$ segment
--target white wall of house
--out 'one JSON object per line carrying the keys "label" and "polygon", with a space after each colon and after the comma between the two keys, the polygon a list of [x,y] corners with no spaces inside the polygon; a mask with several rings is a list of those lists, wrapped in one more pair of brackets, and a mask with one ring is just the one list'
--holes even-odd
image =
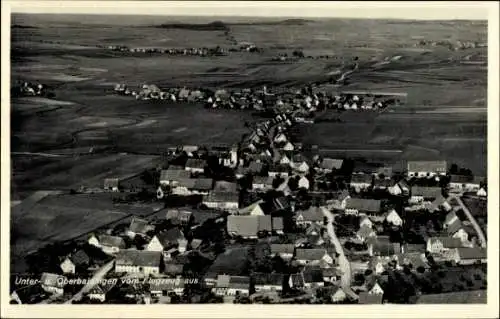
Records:
{"label": "white wall of house", "polygon": [[454,238],[458,238],[463,242],[469,241],[468,240],[468,235],[466,231],[465,233],[465,230],[461,228],[451,236]]}
{"label": "white wall of house", "polygon": [[373,222],[368,218],[363,218],[360,223],[360,228],[364,226],[366,226],[370,228],[374,227],[373,226]]}
{"label": "white wall of house", "polygon": [[387,222],[388,222],[396,226],[401,226],[403,222],[401,218],[397,213],[396,211],[392,210],[387,216],[386,218]]}
{"label": "white wall of house", "polygon": [[97,247],[100,247],[99,241],[96,236],[91,236],[88,241],[89,244]]}
{"label": "white wall of house", "polygon": [[186,166],[185,170],[193,173],[203,173],[204,171],[204,169],[203,168],[187,167]]}
{"label": "white wall of house", "polygon": [[64,274],[69,273],[74,274],[75,272],[75,266],[73,262],[68,258],[66,258],[61,264],[60,266]]}
{"label": "white wall of house", "polygon": [[282,291],[282,285],[255,285],[255,291],[258,292],[265,292],[265,291],[269,292],[274,291],[278,292]]}
{"label": "white wall of house", "polygon": [[153,266],[155,267],[147,266],[126,265],[115,264],[115,272],[136,273],[142,273],[146,275],[153,274],[158,274],[159,272],[159,266]]}
{"label": "white wall of house", "polygon": [[300,188],[309,189],[310,185],[309,181],[306,177],[302,177],[299,181],[298,183],[298,187]]}
{"label": "white wall of house", "polygon": [[345,293],[342,289],[338,289],[331,297],[332,302],[340,302],[346,299],[347,297]]}
{"label": "white wall of house", "polygon": [[423,202],[425,197],[421,196],[412,195],[409,200],[409,203],[412,204],[419,204]]}
{"label": "white wall of house", "polygon": [[384,292],[378,283],[375,283],[375,284],[369,292],[369,294],[383,294]]}
{"label": "white wall of house", "polygon": [[160,252],[164,250],[164,248],[157,237],[158,236],[154,236],[148,244],[145,249],[145,250],[149,251],[153,251]]}
{"label": "white wall of house", "polygon": [[358,215],[359,214],[359,210],[351,208],[346,208],[345,211],[346,214],[354,215]]}

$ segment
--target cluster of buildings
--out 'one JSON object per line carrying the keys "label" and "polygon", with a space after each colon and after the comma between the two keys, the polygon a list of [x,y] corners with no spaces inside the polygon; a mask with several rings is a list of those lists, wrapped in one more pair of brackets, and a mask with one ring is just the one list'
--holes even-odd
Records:
{"label": "cluster of buildings", "polygon": [[[381,304],[388,299],[385,291],[397,289],[391,286],[388,273],[406,269],[423,274],[430,272],[432,263],[449,263],[457,268],[487,263],[485,243],[480,240],[472,219],[461,211],[460,196],[467,194],[481,200],[487,196],[485,180],[476,176],[449,175],[447,161],[410,161],[402,168],[382,164],[370,165],[361,162],[348,165],[349,159],[331,158],[305,151],[303,145],[291,137],[290,129],[296,122],[293,111],[284,111],[269,119],[253,125],[250,133],[244,136],[238,145],[212,148],[207,154],[196,145],[177,148],[174,157],[181,155],[186,159],[183,165],[171,163],[159,173],[156,197],[161,200],[172,196],[198,196],[197,208],[164,208],[164,216],[155,221],[134,217],[126,228],[118,232],[111,230],[91,235],[84,244],[110,256],[111,264],[104,278],[153,278],[146,286],[142,281],[129,284],[97,284],[87,291],[86,297],[94,302],[106,302],[111,293],[143,303],[168,302],[175,298],[186,298],[186,288],[194,275],[200,289],[227,302],[246,300],[253,302],[264,297],[283,303],[298,297],[329,303]],[[42,273],[41,288],[45,293],[62,294],[66,292],[59,276],[73,276],[89,270],[92,264],[87,252],[80,249],[62,257],[58,272]],[[197,219],[205,214],[214,214],[210,226],[223,234],[224,252],[213,251],[215,243],[195,231],[205,224]],[[216,165],[231,170],[235,176],[225,179],[217,179],[210,175],[208,155],[218,158]],[[194,254],[210,261],[204,271],[195,273],[185,270],[192,267],[190,257]],[[441,220],[441,225],[435,229],[417,228],[410,216],[427,221]],[[408,232],[424,232],[419,242],[410,242],[405,239]],[[104,185],[108,191],[120,191],[119,180],[106,181]],[[246,247],[243,257],[232,257],[230,251]],[[330,225],[340,239],[342,251],[337,249]],[[256,249],[257,245],[268,247],[252,257],[248,252]],[[353,281],[351,277],[360,274],[366,277],[363,282]],[[343,181],[344,187],[333,187],[332,181]],[[200,301],[201,296],[191,296],[190,302]],[[346,254],[349,262],[347,266],[340,259]],[[281,267],[274,266],[279,259]]]}
{"label": "cluster of buildings", "polygon": [[47,89],[45,85],[40,83],[35,83],[24,81],[22,81],[13,87],[13,91],[14,95],[21,96],[44,96],[46,93]]}
{"label": "cluster of buildings", "polygon": [[161,54],[185,56],[197,56],[202,57],[215,56],[226,55],[228,51],[225,49],[218,46],[214,48],[203,47],[201,48],[164,48],[144,47],[130,48],[126,46],[118,45],[111,45],[102,47],[108,50],[122,52],[138,53],[153,54]]}

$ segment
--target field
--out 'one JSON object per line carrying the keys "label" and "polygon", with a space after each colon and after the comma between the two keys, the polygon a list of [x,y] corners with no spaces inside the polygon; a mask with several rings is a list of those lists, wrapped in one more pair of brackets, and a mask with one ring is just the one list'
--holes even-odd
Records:
{"label": "field", "polygon": [[24,256],[41,248],[48,244],[60,241],[64,241],[79,237],[96,229],[126,218],[131,215],[145,216],[153,213],[158,207],[146,204],[140,205],[114,204],[112,200],[112,194],[78,195],[51,195],[44,197],[40,194],[37,198],[32,198],[29,206],[24,202],[18,205],[12,210],[11,217],[12,224],[11,229],[11,244],[12,260],[11,265],[18,273],[24,269]]}
{"label": "field", "polygon": [[[153,83],[161,87],[246,87],[297,88],[309,83],[325,81],[358,58],[359,67],[344,90],[379,90],[409,93],[405,105],[392,108],[381,114],[342,114],[342,123],[325,123],[298,127],[296,134],[306,143],[317,144],[341,157],[363,157],[374,160],[425,159],[443,158],[485,176],[486,166],[486,64],[487,48],[482,47],[453,51],[440,46],[418,47],[419,39],[487,42],[486,22],[454,21],[420,21],[416,22],[373,20],[321,19],[298,24],[268,24],[259,20],[242,22],[227,17],[228,32],[153,28],[173,20],[167,17],[135,17],[51,15],[12,15],[12,25],[18,25],[11,31],[11,81],[38,81],[53,87],[55,99],[35,98],[13,98],[11,102],[12,200],[21,200],[38,190],[68,190],[83,186],[101,188],[104,178],[131,176],[157,164],[166,147],[188,144],[236,143],[247,130],[244,123],[260,120],[247,111],[204,109],[201,104],[142,101],[114,94],[113,85],[123,82],[135,89],[145,83]],[[20,255],[55,240],[63,240],[123,217],[133,209],[129,207],[116,208],[109,198],[82,198],[66,195],[70,197],[52,196],[14,208],[13,234],[15,238],[12,250]],[[231,42],[230,37],[237,42],[254,42],[263,53],[238,52],[218,57],[175,56],[113,52],[97,46],[122,45],[133,47],[181,48],[220,46],[224,48],[239,47]],[[279,53],[292,54],[293,50],[302,50],[308,58],[286,64],[270,60]],[[189,23],[208,23],[210,18],[189,18]]]}

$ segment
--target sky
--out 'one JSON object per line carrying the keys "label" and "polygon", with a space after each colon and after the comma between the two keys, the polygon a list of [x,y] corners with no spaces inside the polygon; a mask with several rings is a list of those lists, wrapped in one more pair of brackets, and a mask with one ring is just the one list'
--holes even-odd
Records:
{"label": "sky", "polygon": [[39,1],[17,0],[6,1],[2,0],[2,6],[7,5],[11,7],[11,12],[22,13],[42,13],[65,14],[77,13],[92,14],[122,14],[137,15],[228,16],[269,17],[296,17],[323,18],[328,17],[361,18],[414,19],[444,20],[453,19],[487,20],[489,11],[499,7],[496,2],[444,2],[440,1],[432,2],[378,2],[374,3],[357,1],[349,2],[289,1],[190,1],[113,1],[109,0],[93,1],[74,1],[70,0],[58,1]]}

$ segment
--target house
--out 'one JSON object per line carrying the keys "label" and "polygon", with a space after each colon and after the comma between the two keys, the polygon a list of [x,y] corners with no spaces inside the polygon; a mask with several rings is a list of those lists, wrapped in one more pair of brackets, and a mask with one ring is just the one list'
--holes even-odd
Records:
{"label": "house", "polygon": [[284,151],[290,151],[290,152],[294,150],[294,145],[290,142],[289,141],[284,144],[284,145],[281,149]]}
{"label": "house", "polygon": [[283,235],[284,233],[284,227],[283,218],[281,217],[273,217],[272,220],[272,230],[274,234],[279,235]]}
{"label": "house", "polygon": [[127,250],[121,250],[117,255],[115,262],[115,272],[120,273],[141,273],[145,275],[154,274],[160,274],[160,268],[162,253],[157,251],[149,251],[141,250],[129,249]]}
{"label": "house", "polygon": [[219,296],[237,296],[235,295],[244,296],[248,296],[250,288],[250,277],[244,276],[236,276],[222,275],[218,275],[214,288],[212,288],[212,292]]}
{"label": "house", "polygon": [[393,167],[389,166],[379,166],[381,167],[377,167],[373,173],[373,175],[377,178],[375,179],[387,180],[391,180],[391,179],[393,175]]}
{"label": "house", "polygon": [[289,179],[287,176],[284,181],[276,188],[277,191],[283,193],[284,196],[289,196],[291,193],[292,192],[289,186]]}
{"label": "house", "polygon": [[303,176],[299,179],[298,184],[298,188],[301,189],[301,188],[304,189],[308,190],[310,186],[310,183],[307,177]]}
{"label": "house", "polygon": [[238,193],[238,184],[233,182],[223,181],[216,181],[214,187],[214,192],[231,193]]}
{"label": "house", "polygon": [[118,281],[119,280],[107,280],[98,284],[88,292],[88,295],[87,295],[90,300],[97,300],[101,302],[105,302],[108,292],[113,289],[116,285]]}
{"label": "house", "polygon": [[294,244],[271,244],[270,247],[270,253],[271,257],[278,256],[285,260],[290,260],[293,256],[295,249],[295,248]]}
{"label": "house", "polygon": [[257,176],[253,177],[252,185],[252,189],[258,191],[265,191],[273,189],[273,185],[274,177],[270,176]]}
{"label": "house", "polygon": [[179,195],[189,195],[196,194],[207,195],[213,186],[213,180],[209,178],[184,178],[178,180],[173,189],[173,193]]}
{"label": "house", "polygon": [[411,204],[419,204],[424,202],[425,201],[432,201],[438,198],[442,197],[442,191],[440,187],[427,187],[415,186],[411,188],[411,196],[409,200],[410,205]]}
{"label": "house", "polygon": [[363,225],[356,233],[357,239],[358,239],[363,242],[365,242],[368,238],[372,237],[376,237],[376,234],[374,230],[373,232],[373,229],[365,225]]}
{"label": "house", "polygon": [[442,176],[446,175],[447,171],[447,161],[408,161],[407,166],[407,174],[409,178],[415,177],[420,178],[438,176]]}
{"label": "house", "polygon": [[263,273],[257,272],[252,274],[254,284],[255,292],[259,293],[270,292],[275,292],[280,293],[283,289],[284,282],[285,278],[285,275],[280,273]]}
{"label": "house", "polygon": [[281,165],[285,165],[290,166],[291,164],[291,160],[288,156],[287,157],[284,153],[280,158],[278,162]]}
{"label": "house", "polygon": [[484,177],[476,176],[452,175],[450,175],[450,180],[448,186],[449,191],[457,193],[468,192],[475,192],[479,191],[484,181]]}
{"label": "house", "polygon": [[362,228],[364,226],[365,226],[371,229],[373,226],[373,222],[368,218],[370,217],[365,216],[361,216],[360,221],[359,227]]}
{"label": "house", "polygon": [[310,289],[324,286],[323,274],[322,269],[318,266],[306,266],[302,272],[301,273],[302,276],[304,281],[304,286],[306,289]]}
{"label": "house", "polygon": [[237,210],[239,206],[239,194],[236,192],[225,192],[213,191],[203,197],[203,202],[207,207],[225,210]]}
{"label": "house", "polygon": [[349,198],[346,200],[345,213],[348,214],[358,215],[361,214],[365,214],[369,216],[375,216],[381,213],[381,201],[379,200],[359,198]]}
{"label": "house", "polygon": [[104,181],[104,190],[115,192],[118,192],[119,190],[119,179],[117,178],[106,178]]}
{"label": "house", "polygon": [[322,268],[323,277],[323,281],[326,282],[331,283],[335,283],[339,281],[341,279],[342,271],[335,267],[329,267],[327,268]]}
{"label": "house", "polygon": [[376,275],[380,275],[382,273],[387,269],[388,265],[392,260],[392,258],[388,256],[383,256],[385,257],[379,256],[373,256],[369,263],[370,268]]}
{"label": "house", "polygon": [[184,278],[159,278],[149,278],[147,281],[149,285],[149,290],[152,296],[157,296],[155,297],[164,296],[168,296],[171,292],[179,296],[182,296],[184,292]]}
{"label": "house", "polygon": [[295,254],[295,260],[301,265],[319,265],[321,261],[331,264],[334,262],[333,258],[327,253],[326,249],[322,248],[313,248],[309,249],[297,248]]}
{"label": "house", "polygon": [[249,174],[250,173],[254,175],[259,175],[262,173],[264,168],[264,164],[261,162],[251,161],[248,167]]}
{"label": "house", "polygon": [[425,269],[427,269],[430,267],[426,258],[425,253],[419,252],[415,252],[411,253],[405,253],[397,254],[396,257],[397,264],[399,269],[403,268],[405,266],[411,266],[413,270],[415,270],[421,267]]}
{"label": "house", "polygon": [[230,236],[239,236],[246,239],[254,239],[258,238],[259,233],[264,232],[272,233],[272,221],[270,215],[259,216],[249,215],[244,216],[236,215],[231,215],[227,217],[227,230]]}
{"label": "house", "polygon": [[487,192],[485,187],[481,187],[477,192],[476,195],[480,197],[485,197],[487,196]]}
{"label": "house", "polygon": [[468,241],[469,237],[469,235],[466,231],[462,222],[457,218],[450,223],[446,226],[446,232],[449,238],[450,237],[455,238],[459,238],[464,244]]}
{"label": "house", "polygon": [[344,160],[340,159],[324,158],[321,162],[319,166],[319,170],[325,173],[330,173],[334,171],[342,169],[343,161]]}
{"label": "house", "polygon": [[305,226],[313,224],[323,224],[325,218],[325,214],[322,212],[327,208],[315,206],[311,206],[306,210],[299,210],[295,212],[295,221],[298,226]]}
{"label": "house", "polygon": [[327,235],[325,231],[324,226],[314,223],[309,225],[308,225],[305,230],[305,234],[309,244],[319,246],[324,244],[324,239]]}
{"label": "house", "polygon": [[144,236],[149,232],[154,230],[155,228],[154,226],[149,224],[147,220],[136,217],[133,217],[129,226],[128,229],[127,233],[129,237],[134,237],[135,235],[139,235]]}
{"label": "house", "polygon": [[391,209],[387,214],[385,220],[388,223],[398,227],[402,226],[403,222],[402,218],[399,215],[396,211],[395,209]]}
{"label": "house", "polygon": [[274,137],[273,141],[276,143],[286,143],[288,140],[285,134],[283,133],[279,133]]}
{"label": "house", "polygon": [[372,186],[372,181],[373,177],[371,175],[365,174],[354,174],[351,176],[350,187],[352,188],[357,192],[368,189]]}
{"label": "house", "polygon": [[86,254],[84,250],[80,249],[74,253],[64,259],[60,266],[62,271],[66,274],[68,273],[75,274],[76,270],[79,269],[85,269],[89,266],[90,260],[89,256]]}
{"label": "house", "polygon": [[150,251],[161,252],[173,246],[183,246],[183,250],[185,250],[187,245],[183,232],[179,228],[175,227],[170,229],[166,231],[161,232],[153,236],[153,237],[145,248],[145,250]]}
{"label": "house", "polygon": [[203,173],[206,166],[207,165],[205,160],[201,159],[199,159],[189,158],[186,163],[185,170],[192,173]]}
{"label": "house", "polygon": [[260,200],[244,208],[238,210],[238,215],[246,215],[261,216],[265,215],[264,211],[261,206],[261,205],[263,202],[263,200]]}
{"label": "house", "polygon": [[369,256],[380,256],[384,257],[393,256],[401,252],[400,244],[395,242],[391,242],[388,236],[379,236],[375,237],[371,237],[367,240]]}
{"label": "house", "polygon": [[101,235],[97,237],[93,235],[89,238],[88,243],[91,245],[101,248],[104,253],[109,254],[114,254],[125,248],[126,244],[123,238],[117,236]]}
{"label": "house", "polygon": [[389,187],[387,189],[390,194],[396,196],[401,196],[401,195],[405,196],[409,195],[410,191],[410,187],[404,179],[403,179]]}
{"label": "house", "polygon": [[483,263],[481,264],[487,263],[487,249],[480,247],[473,247],[471,248],[456,248],[457,254],[457,258],[455,262],[460,265],[469,265],[477,263]]}
{"label": "house", "polygon": [[463,248],[463,244],[460,238],[444,237],[431,237],[427,240],[426,249],[427,251],[433,254],[439,254],[451,249],[459,248]]}
{"label": "house", "polygon": [[368,294],[375,295],[383,295],[384,293],[384,291],[381,287],[377,280],[374,280],[374,281],[367,284],[367,290]]}
{"label": "house", "polygon": [[160,174],[160,185],[175,185],[179,180],[183,179],[190,178],[191,174],[190,172],[183,169],[176,169],[170,168],[166,170],[162,170]]}
{"label": "house", "polygon": [[398,184],[391,180],[386,178],[382,179],[376,178],[373,183],[373,189],[377,191],[388,191],[390,187],[393,187]]}
{"label": "house", "polygon": [[192,212],[184,210],[170,209],[169,209],[166,214],[166,219],[168,222],[169,220],[172,225],[188,225],[192,219]]}
{"label": "house", "polygon": [[290,288],[299,289],[303,289],[305,285],[303,274],[302,272],[298,272],[300,273],[295,273],[290,275],[288,282],[288,284]]}
{"label": "house", "polygon": [[45,273],[42,273],[40,281],[42,289],[47,292],[50,293],[57,295],[62,295],[64,292],[64,287],[66,284],[67,277],[63,276],[57,274],[44,272]]}
{"label": "house", "polygon": [[273,164],[272,166],[271,164],[268,170],[268,176],[273,177],[281,176],[282,177],[288,177],[290,172],[290,168],[289,165],[285,164]]}

